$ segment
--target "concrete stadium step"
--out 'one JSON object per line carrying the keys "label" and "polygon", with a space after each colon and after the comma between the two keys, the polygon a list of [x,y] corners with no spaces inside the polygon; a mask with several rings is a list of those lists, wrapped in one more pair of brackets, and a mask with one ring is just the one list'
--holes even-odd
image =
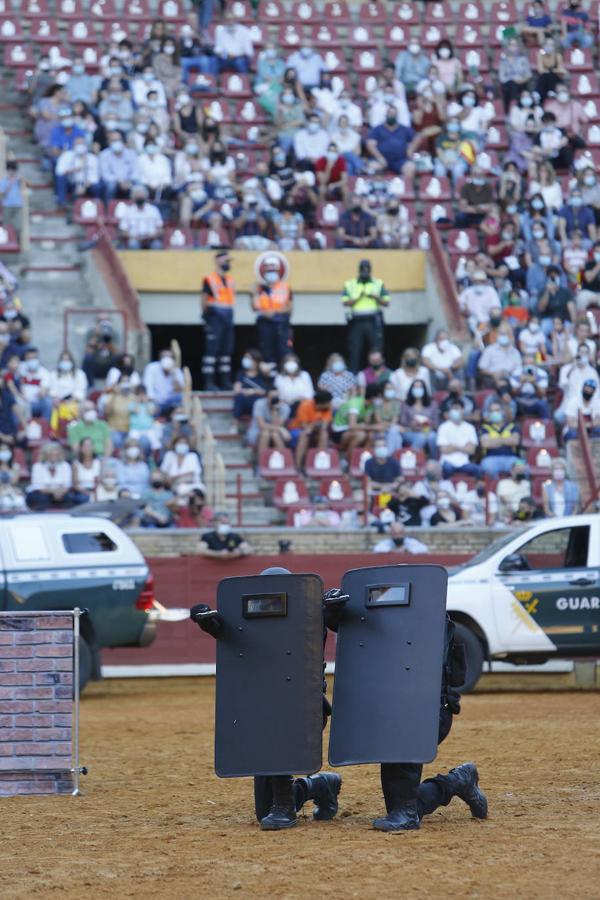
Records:
{"label": "concrete stadium step", "polygon": [[48,238],[56,240],[82,238],[83,234],[83,230],[79,225],[67,223],[63,218],[45,215],[40,213],[34,213],[31,217],[30,227],[32,238],[41,239]]}

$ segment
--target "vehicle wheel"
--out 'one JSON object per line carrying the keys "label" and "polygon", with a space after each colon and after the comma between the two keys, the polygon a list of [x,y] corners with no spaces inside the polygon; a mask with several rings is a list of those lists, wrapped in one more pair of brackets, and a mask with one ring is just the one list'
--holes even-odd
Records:
{"label": "vehicle wheel", "polygon": [[466,626],[459,623],[455,623],[455,642],[464,644],[466,659],[466,677],[464,685],[459,689],[461,693],[469,692],[474,688],[482,673],[484,659],[485,655],[483,646],[479,638]]}
{"label": "vehicle wheel", "polygon": [[88,644],[84,638],[80,636],[79,639],[79,692],[82,693],[87,683],[90,679],[92,675],[93,662],[92,657],[92,652]]}

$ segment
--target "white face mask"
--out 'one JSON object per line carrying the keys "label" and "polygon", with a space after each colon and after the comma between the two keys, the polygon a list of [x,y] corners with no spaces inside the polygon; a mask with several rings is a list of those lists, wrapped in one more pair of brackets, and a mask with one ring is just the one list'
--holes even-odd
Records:
{"label": "white face mask", "polygon": [[83,420],[87,423],[91,423],[97,420],[97,414],[96,410],[86,410],[83,414]]}
{"label": "white face mask", "polygon": [[108,489],[113,489],[115,488],[117,484],[117,480],[116,479],[111,477],[108,477],[103,480],[103,485]]}
{"label": "white face mask", "polygon": [[387,458],[388,454],[387,448],[383,446],[377,446],[374,450],[374,455],[379,459],[383,459]]}
{"label": "white face mask", "polygon": [[161,365],[164,371],[167,372],[171,371],[174,367],[175,363],[173,357],[161,357]]}
{"label": "white face mask", "polygon": [[530,322],[528,327],[529,327],[530,332],[534,333],[538,332],[540,327],[539,323],[535,322]]}
{"label": "white face mask", "polygon": [[128,458],[133,460],[139,458],[140,454],[140,448],[132,446],[126,449],[126,455]]}
{"label": "white face mask", "polygon": [[442,47],[439,51],[439,57],[443,59],[447,59],[450,58],[450,49],[446,47]]}
{"label": "white face mask", "polygon": [[446,497],[442,497],[438,499],[438,504],[437,504],[440,509],[446,509],[450,508],[450,499]]}
{"label": "white face mask", "polygon": [[241,362],[242,367],[247,370],[251,369],[253,366],[253,360],[249,357],[244,357]]}
{"label": "white face mask", "polygon": [[182,442],[175,445],[175,450],[178,455],[186,455],[189,451],[189,444]]}
{"label": "white face mask", "polygon": [[385,390],[384,393],[384,398],[388,400],[396,399],[395,398],[397,393],[393,390]]}
{"label": "white face mask", "polygon": [[10,450],[6,449],[7,450],[0,450],[0,462],[6,462],[10,461],[12,455]]}
{"label": "white face mask", "polygon": [[462,411],[457,409],[451,409],[449,413],[449,417],[451,421],[458,424],[462,421]]}
{"label": "white face mask", "polygon": [[298,373],[298,365],[295,361],[289,360],[284,365],[284,370],[287,374],[292,375]]}
{"label": "white face mask", "polygon": [[58,369],[62,372],[68,372],[72,371],[73,367],[73,363],[69,360],[61,360],[58,364]]}
{"label": "white face mask", "polygon": [[231,526],[227,523],[218,523],[216,530],[218,535],[223,536],[227,535],[231,530]]}
{"label": "white face mask", "polygon": [[265,272],[264,279],[267,284],[273,284],[277,282],[279,278],[278,272],[273,271]]}
{"label": "white face mask", "polygon": [[508,336],[504,334],[502,334],[498,336],[497,340],[499,345],[502,346],[508,346],[510,342],[510,340]]}
{"label": "white face mask", "polygon": [[331,370],[335,373],[342,373],[345,369],[345,365],[343,360],[334,360],[331,365]]}
{"label": "white face mask", "polygon": [[450,346],[450,341],[447,339],[441,339],[438,344],[438,346],[441,352],[444,352],[448,350]]}
{"label": "white face mask", "polygon": [[424,389],[421,387],[414,387],[412,393],[414,398],[419,399],[423,398],[424,394]]}

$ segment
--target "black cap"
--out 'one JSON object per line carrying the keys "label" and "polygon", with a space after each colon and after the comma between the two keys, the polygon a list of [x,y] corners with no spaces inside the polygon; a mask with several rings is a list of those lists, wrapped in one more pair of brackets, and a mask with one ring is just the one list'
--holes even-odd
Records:
{"label": "black cap", "polygon": [[364,259],[359,262],[359,269],[362,268],[371,268],[371,261],[368,259]]}

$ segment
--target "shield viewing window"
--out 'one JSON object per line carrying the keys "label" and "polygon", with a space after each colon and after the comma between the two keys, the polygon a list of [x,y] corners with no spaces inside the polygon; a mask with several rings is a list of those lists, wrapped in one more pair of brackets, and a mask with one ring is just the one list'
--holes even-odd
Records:
{"label": "shield viewing window", "polygon": [[287,616],[287,594],[282,592],[256,595],[242,595],[243,615],[246,618]]}
{"label": "shield viewing window", "polygon": [[383,606],[408,606],[410,602],[410,583],[392,585],[384,584],[367,586],[366,591],[366,607]]}

